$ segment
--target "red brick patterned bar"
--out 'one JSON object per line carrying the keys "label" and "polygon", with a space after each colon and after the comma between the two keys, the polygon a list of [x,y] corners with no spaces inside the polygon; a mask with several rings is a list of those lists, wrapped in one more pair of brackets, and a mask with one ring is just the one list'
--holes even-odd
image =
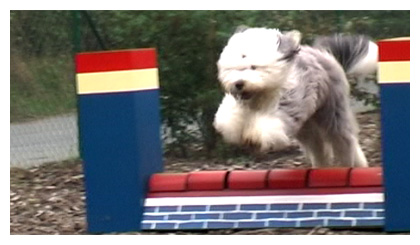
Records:
{"label": "red brick patterned bar", "polygon": [[368,188],[364,192],[377,191],[382,188],[382,167],[373,167],[369,168],[336,168],[314,169],[290,169],[256,170],[212,171],[202,171],[186,173],[164,173],[152,175],[149,184],[149,196],[165,196],[165,192],[170,196],[199,196],[194,194],[194,192],[199,192],[204,195],[208,194],[225,196],[229,194],[242,194],[248,191],[254,194],[258,191],[264,194],[269,194],[276,190],[282,190],[284,194],[299,193],[307,194],[310,193],[339,193],[341,188],[346,193],[359,191],[362,188]]}

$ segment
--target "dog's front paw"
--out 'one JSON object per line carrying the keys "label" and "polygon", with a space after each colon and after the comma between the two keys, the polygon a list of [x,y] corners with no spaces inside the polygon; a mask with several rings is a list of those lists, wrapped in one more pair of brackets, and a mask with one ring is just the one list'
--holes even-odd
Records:
{"label": "dog's front paw", "polygon": [[286,128],[282,121],[277,118],[264,116],[257,116],[249,125],[244,131],[242,137],[242,144],[248,147],[264,152],[276,150],[280,150],[287,147],[290,143],[290,139],[286,132]]}
{"label": "dog's front paw", "polygon": [[248,149],[258,151],[262,151],[262,148],[260,143],[254,140],[250,139],[245,139],[243,142],[243,146]]}
{"label": "dog's front paw", "polygon": [[289,138],[283,134],[282,137],[273,137],[275,134],[268,135],[264,134],[257,134],[253,133],[255,134],[249,135],[244,137],[242,141],[243,145],[247,148],[255,150],[263,153],[272,151],[279,150],[286,148],[289,144]]}

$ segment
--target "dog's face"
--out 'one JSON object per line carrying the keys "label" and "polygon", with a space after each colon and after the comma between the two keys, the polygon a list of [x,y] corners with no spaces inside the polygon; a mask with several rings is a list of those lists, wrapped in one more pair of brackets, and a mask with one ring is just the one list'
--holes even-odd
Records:
{"label": "dog's face", "polygon": [[280,87],[290,68],[291,60],[299,48],[300,42],[300,34],[297,30],[283,33],[275,29],[257,28],[241,28],[229,39],[228,43],[221,54],[218,63],[219,79],[226,92],[245,100],[252,98],[256,94],[275,89]]}

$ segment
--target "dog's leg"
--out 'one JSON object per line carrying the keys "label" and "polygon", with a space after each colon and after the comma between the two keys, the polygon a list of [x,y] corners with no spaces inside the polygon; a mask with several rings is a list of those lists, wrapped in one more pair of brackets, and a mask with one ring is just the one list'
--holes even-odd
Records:
{"label": "dog's leg", "polygon": [[316,124],[311,122],[308,122],[297,135],[297,138],[301,144],[307,159],[308,159],[314,168],[327,167],[331,165],[333,157],[333,153],[331,145]]}
{"label": "dog's leg", "polygon": [[355,159],[354,166],[357,167],[368,167],[368,162],[365,156],[357,139],[356,138],[355,146],[356,150],[355,155]]}
{"label": "dog's leg", "polygon": [[324,131],[332,146],[335,160],[340,166],[351,167],[366,167],[368,166],[366,158],[361,149],[358,139],[358,134],[359,130],[356,118],[351,108],[347,88],[347,81],[343,81],[340,83],[332,84],[330,88],[330,95],[327,99],[323,107],[317,113],[315,117],[320,126]]}
{"label": "dog's leg", "polygon": [[241,105],[241,104],[237,102],[233,96],[229,94],[225,94],[225,96],[217,111],[213,124],[215,128],[223,137],[226,142],[234,144],[241,144],[241,138],[242,130],[244,126],[244,116],[245,118],[244,110]]}
{"label": "dog's leg", "polygon": [[[357,135],[358,135],[358,126],[357,121],[349,105],[343,104],[341,108],[338,106],[334,115],[333,120],[332,129],[334,130],[328,132],[328,137],[332,145],[335,159],[341,166],[352,167],[369,167],[365,156],[360,146]],[[345,101],[341,101],[342,103]]]}
{"label": "dog's leg", "polygon": [[332,142],[333,149],[335,158],[339,162],[341,166],[354,167],[369,167],[365,156],[362,150],[358,141],[357,137],[349,134],[350,135],[340,135],[333,137]]}
{"label": "dog's leg", "polygon": [[316,137],[308,137],[306,141],[303,141],[306,143],[302,143],[303,148],[306,156],[309,160],[314,168],[318,168],[327,167],[331,165],[332,155],[332,150],[331,146],[328,142],[324,142],[320,139],[316,140],[318,138]]}

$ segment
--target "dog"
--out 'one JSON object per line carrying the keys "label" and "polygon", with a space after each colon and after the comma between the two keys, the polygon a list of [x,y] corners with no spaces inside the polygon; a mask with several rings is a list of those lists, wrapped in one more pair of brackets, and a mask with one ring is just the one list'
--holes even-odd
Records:
{"label": "dog", "polygon": [[301,32],[294,30],[282,33],[278,29],[260,28],[249,28],[241,26],[231,37],[221,53],[217,63],[219,80],[225,92],[224,97],[215,115],[213,125],[227,143],[251,147],[263,152],[280,150],[290,145],[293,138],[299,142],[307,158],[314,168],[333,166],[331,165],[350,167],[369,167],[358,140],[358,125],[350,106],[349,85],[346,75],[364,76],[375,71],[377,64],[377,45],[363,36],[349,36],[339,35],[317,38],[312,46],[301,45]]}

